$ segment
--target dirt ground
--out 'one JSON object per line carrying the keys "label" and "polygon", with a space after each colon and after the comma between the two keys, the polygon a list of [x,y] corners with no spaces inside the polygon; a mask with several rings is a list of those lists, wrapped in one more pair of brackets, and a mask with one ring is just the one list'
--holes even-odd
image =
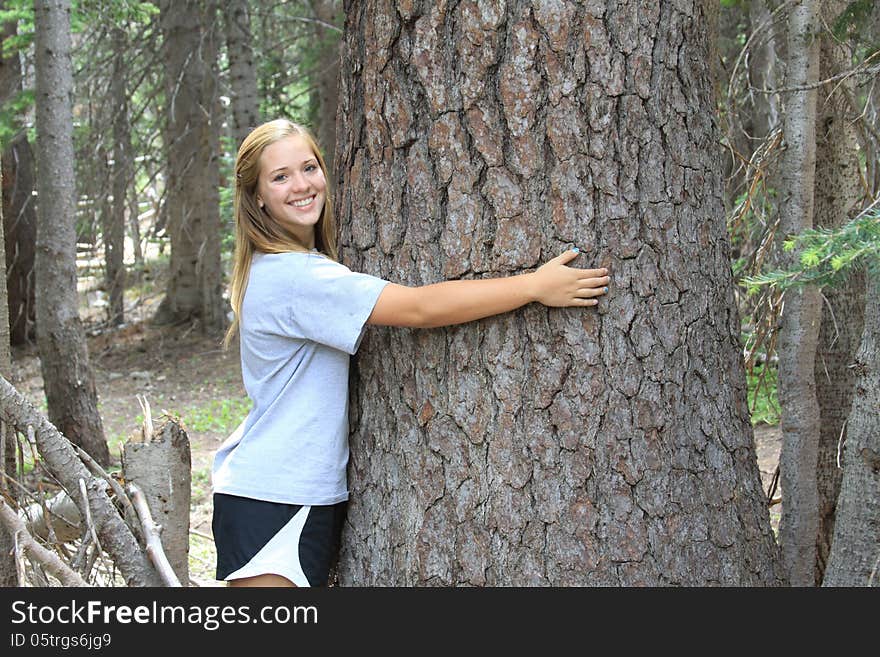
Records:
{"label": "dirt ground", "polygon": [[[187,430],[191,444],[193,478],[190,553],[190,568],[193,585],[217,586],[214,576],[215,555],[211,532],[210,469],[214,451],[247,413],[247,400],[241,381],[237,345],[224,352],[218,338],[207,338],[194,326],[156,328],[144,320],[120,329],[101,333],[91,330],[88,340],[104,427],[114,461],[118,465],[121,446],[128,437],[139,430],[142,413],[137,397],[142,394],[150,404],[154,418],[164,413],[178,416]],[[37,351],[31,346],[13,351],[13,384],[39,407],[46,411]],[[758,463],[766,492],[778,464],[780,437],[778,428],[761,425],[755,431]],[[771,523],[777,528],[780,506],[771,507]]]}

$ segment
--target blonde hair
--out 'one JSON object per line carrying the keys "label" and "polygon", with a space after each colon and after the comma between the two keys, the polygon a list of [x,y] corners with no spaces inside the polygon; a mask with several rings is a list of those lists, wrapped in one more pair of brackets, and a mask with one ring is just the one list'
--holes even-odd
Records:
{"label": "blonde hair", "polygon": [[[235,244],[232,275],[229,290],[234,317],[223,340],[223,345],[227,348],[239,327],[242,303],[247,286],[252,258],[255,252],[270,253],[280,253],[306,250],[305,246],[290,232],[259,207],[257,199],[257,185],[259,177],[261,156],[266,147],[286,137],[297,136],[302,137],[313,152],[326,179],[328,192],[330,188],[330,181],[324,159],[314,137],[306,127],[285,119],[278,119],[263,124],[251,131],[241,144],[236,158],[233,208],[235,221]],[[315,227],[315,246],[320,252],[337,261],[336,227],[330,194],[325,196],[322,213]]]}

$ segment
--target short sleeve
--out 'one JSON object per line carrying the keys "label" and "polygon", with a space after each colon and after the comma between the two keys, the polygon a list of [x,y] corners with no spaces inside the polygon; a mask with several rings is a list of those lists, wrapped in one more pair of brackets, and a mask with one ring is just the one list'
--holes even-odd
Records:
{"label": "short sleeve", "polygon": [[294,337],[311,340],[351,354],[356,353],[361,341],[365,324],[371,313],[379,296],[387,281],[370,275],[353,272],[346,266],[319,255],[304,257],[303,266],[295,268],[297,280],[292,283],[294,291],[289,308],[289,327]]}

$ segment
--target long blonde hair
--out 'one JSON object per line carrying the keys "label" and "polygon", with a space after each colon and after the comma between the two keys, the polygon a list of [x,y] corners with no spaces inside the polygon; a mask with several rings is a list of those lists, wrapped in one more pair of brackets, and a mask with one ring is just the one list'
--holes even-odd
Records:
{"label": "long blonde hair", "polygon": [[[329,192],[330,180],[324,159],[314,137],[306,127],[285,119],[278,119],[263,124],[251,131],[240,146],[235,165],[234,201],[235,233],[235,244],[232,275],[229,289],[234,318],[225,335],[223,345],[227,348],[239,327],[242,303],[247,286],[252,258],[255,252],[270,253],[280,253],[306,250],[305,246],[290,232],[260,208],[256,198],[261,156],[266,147],[286,137],[297,136],[302,137],[313,152],[326,179]],[[320,252],[334,260],[338,260],[336,237],[336,227],[330,193],[325,195],[322,213],[315,227],[315,246]]]}

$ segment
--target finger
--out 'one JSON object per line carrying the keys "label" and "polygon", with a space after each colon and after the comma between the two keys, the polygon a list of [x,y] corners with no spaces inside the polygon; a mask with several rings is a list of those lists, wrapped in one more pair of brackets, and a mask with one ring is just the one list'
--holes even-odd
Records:
{"label": "finger", "polygon": [[577,292],[577,296],[583,298],[590,298],[603,295],[607,293],[607,287],[591,287],[589,288],[580,288]]}
{"label": "finger", "polygon": [[608,276],[608,272],[607,268],[601,268],[599,269],[583,269],[579,270],[580,278],[596,278]]}
{"label": "finger", "polygon": [[580,254],[580,250],[576,247],[572,248],[574,249],[570,249],[557,256],[554,260],[558,261],[561,264],[565,264],[571,261]]}
{"label": "finger", "polygon": [[578,283],[579,287],[585,288],[586,287],[603,287],[607,286],[610,281],[610,277],[604,276],[606,277],[592,278],[579,278]]}
{"label": "finger", "polygon": [[577,306],[585,307],[589,307],[594,306],[598,304],[598,299],[589,299],[577,298],[573,300],[572,305]]}

